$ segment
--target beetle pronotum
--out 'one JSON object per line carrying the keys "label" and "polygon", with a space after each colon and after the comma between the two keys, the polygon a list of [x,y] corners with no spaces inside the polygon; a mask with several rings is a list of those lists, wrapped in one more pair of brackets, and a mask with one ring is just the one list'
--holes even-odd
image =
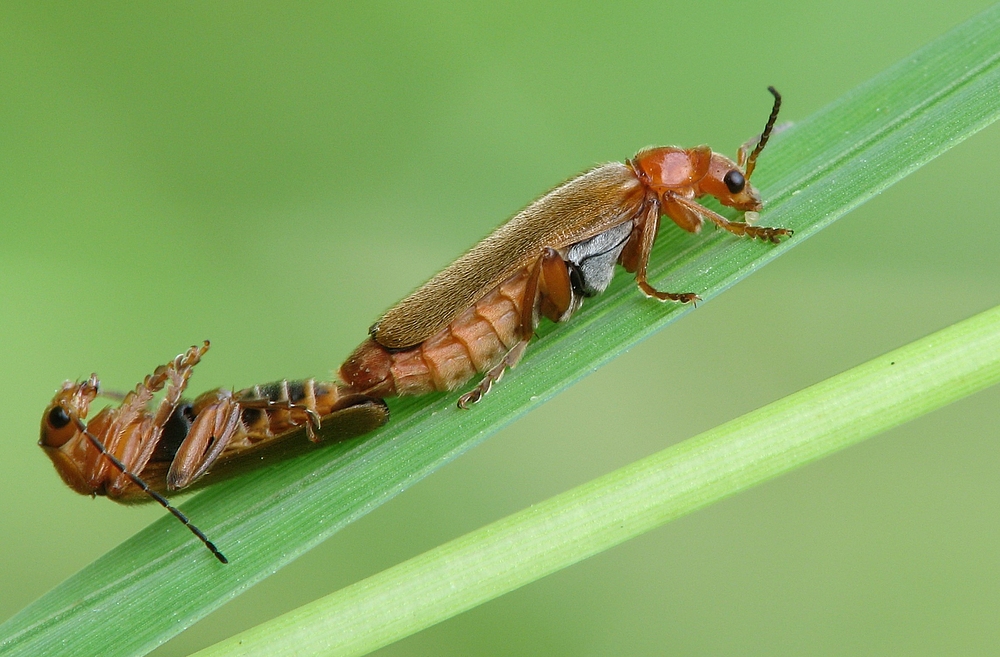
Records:
{"label": "beetle pronotum", "polygon": [[[601,165],[573,178],[539,198],[386,313],[370,328],[370,337],[355,350],[338,371],[341,382],[285,381],[235,392],[220,389],[205,393],[189,404],[180,400],[191,372],[209,346],[194,347],[157,370],[113,408],[106,408],[85,424],[89,406],[98,393],[97,375],[82,383],[67,382],[44,412],[41,443],[68,485],[79,492],[131,503],[154,498],[185,523],[224,562],[216,547],[159,493],[205,483],[247,467],[247,456],[290,442],[288,438],[305,432],[313,443],[321,423],[335,439],[368,433],[389,420],[383,397],[455,390],[481,372],[481,382],[458,399],[460,408],[476,402],[521,358],[542,315],[557,323],[569,319],[586,298],[602,293],[609,285],[617,262],[634,275],[642,293],[658,300],[693,304],[697,294],[656,291],[647,280],[647,266],[661,217],[668,217],[684,230],[697,233],[706,220],[731,233],[776,243],[793,231],[730,221],[695,200],[708,194],[727,207],[756,214],[762,207],[760,195],[749,182],[758,157],[772,133],[782,100],[773,86],[774,104],[762,134],[739,148],[736,162],[703,146],[686,149],[670,146],[643,149],[630,160]],[[166,386],[166,395],[154,412],[149,409],[153,394]]]}

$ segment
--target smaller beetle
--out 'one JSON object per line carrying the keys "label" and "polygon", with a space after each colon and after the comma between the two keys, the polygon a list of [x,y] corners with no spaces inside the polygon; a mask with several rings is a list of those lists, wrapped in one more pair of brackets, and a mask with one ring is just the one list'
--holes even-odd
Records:
{"label": "smaller beetle", "polygon": [[[237,391],[219,389],[204,393],[191,402],[181,399],[192,373],[210,346],[207,340],[202,346],[194,346],[165,365],[161,365],[125,396],[102,393],[96,373],[83,382],[66,381],[43,413],[39,443],[66,484],[80,494],[105,496],[120,503],[138,503],[154,499],[175,516],[197,536],[222,563],[227,559],[197,527],[163,497],[163,493],[211,483],[258,466],[265,454],[271,459],[290,456],[321,440],[317,432],[325,421],[328,425],[321,438],[331,442],[367,433],[388,421],[388,409],[383,401],[357,395],[338,384],[313,380],[277,382]],[[91,404],[99,394],[120,398],[120,405],[106,407],[85,423]],[[153,396],[165,388],[164,396],[154,407]],[[300,437],[303,427],[310,441],[289,440]]]}

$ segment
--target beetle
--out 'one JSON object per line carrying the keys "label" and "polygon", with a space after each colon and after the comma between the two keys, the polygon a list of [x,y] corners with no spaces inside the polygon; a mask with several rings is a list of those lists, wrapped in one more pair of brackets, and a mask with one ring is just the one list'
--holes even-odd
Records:
{"label": "beetle", "polygon": [[[155,500],[187,526],[223,564],[228,561],[215,545],[163,496],[166,492],[212,483],[259,465],[262,457],[288,456],[321,441],[317,431],[326,423],[323,440],[338,440],[370,432],[388,420],[388,409],[383,401],[358,395],[340,384],[309,379],[298,381],[285,380],[237,391],[214,389],[188,402],[182,397],[194,368],[210,347],[207,340],[157,368],[125,396],[102,392],[96,373],[81,382],[66,381],[43,413],[39,444],[52,461],[65,484],[81,494],[100,495],[124,504]],[[90,406],[99,394],[121,399],[117,406],[107,406],[86,422]],[[154,394],[166,389],[158,404],[152,405]],[[310,441],[288,440],[305,432]]]}
{"label": "beetle", "polygon": [[647,266],[661,218],[666,216],[686,231],[698,233],[706,220],[731,233],[777,243],[792,230],[731,221],[695,200],[707,195],[738,211],[757,213],[763,208],[760,195],[749,182],[758,158],[773,131],[782,99],[774,87],[767,87],[775,100],[763,132],[740,148],[735,162],[703,145],[687,149],[673,146],[644,148],[629,160],[601,165],[571,179],[542,196],[387,312],[371,326],[368,337],[339,368],[340,379],[358,393],[376,398],[455,390],[481,372],[481,382],[458,399],[461,409],[479,401],[502,376],[520,360],[542,315],[555,322],[567,321],[587,298],[601,293],[609,286],[617,262],[634,275],[638,286],[644,295],[662,301],[693,303],[700,298],[695,294],[658,291],[647,282]]}

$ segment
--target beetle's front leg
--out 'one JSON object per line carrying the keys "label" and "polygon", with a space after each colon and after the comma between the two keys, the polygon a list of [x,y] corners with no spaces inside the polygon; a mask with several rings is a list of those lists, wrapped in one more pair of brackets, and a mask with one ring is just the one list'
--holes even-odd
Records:
{"label": "beetle's front leg", "polygon": [[520,305],[519,339],[498,364],[487,371],[478,385],[459,399],[458,406],[463,409],[477,402],[500,380],[507,369],[515,367],[523,355],[528,343],[533,336],[541,313],[553,321],[562,321],[568,318],[579,305],[572,284],[567,264],[555,249],[546,247],[542,254],[531,268]]}
{"label": "beetle's front leg", "polygon": [[736,235],[749,237],[777,244],[782,237],[790,236],[795,232],[791,229],[751,225],[743,222],[733,222],[694,201],[674,194],[671,198],[683,207],[708,219],[721,228]]}

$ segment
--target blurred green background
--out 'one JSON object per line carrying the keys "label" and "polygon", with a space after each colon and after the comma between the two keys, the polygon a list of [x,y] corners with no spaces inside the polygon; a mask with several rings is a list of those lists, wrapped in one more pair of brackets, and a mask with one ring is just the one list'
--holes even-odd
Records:
{"label": "blurred green background", "polygon": [[[593,163],[624,159],[646,144],[707,144],[728,153],[760,128],[769,106],[768,83],[784,92],[784,120],[800,120],[988,5],[984,1],[806,3],[774,2],[561,4],[451,3],[299,3],[292,7],[244,2],[159,5],[2,3],[0,17],[0,363],[2,370],[0,620],[10,615],[163,513],[158,507],[127,508],[70,493],[35,444],[41,413],[59,383],[97,371],[108,388],[124,389],[189,345],[210,337],[214,347],[192,381],[192,390],[328,374],[361,339],[374,317],[534,197]],[[1000,453],[1000,390],[994,389],[667,526],[383,650],[384,655],[826,654],[993,654],[1000,641]],[[159,657],[189,652],[1000,302],[1000,213],[996,198],[1000,129],[994,126],[964,143],[830,228],[352,526],[154,653]]]}

